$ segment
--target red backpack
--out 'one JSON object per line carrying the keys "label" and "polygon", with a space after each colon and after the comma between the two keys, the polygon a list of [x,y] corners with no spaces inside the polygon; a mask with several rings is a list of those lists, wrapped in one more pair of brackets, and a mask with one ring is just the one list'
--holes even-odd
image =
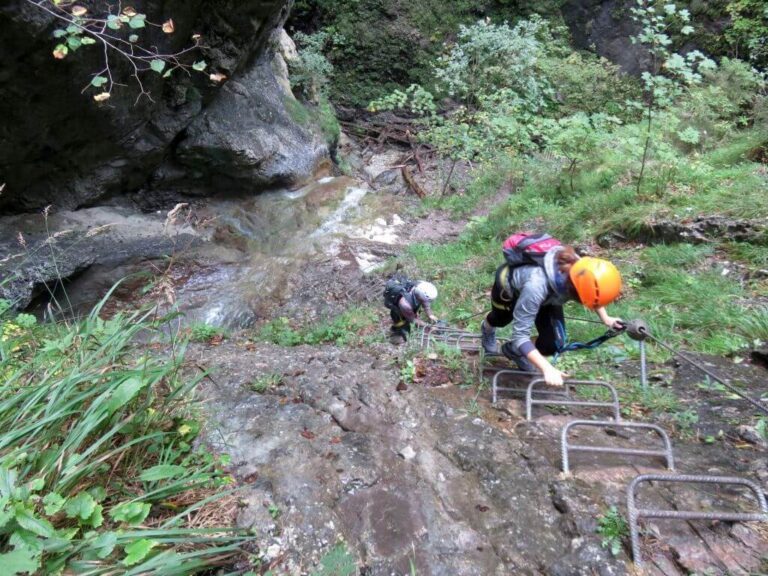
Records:
{"label": "red backpack", "polygon": [[516,233],[506,239],[502,247],[507,264],[512,268],[525,265],[534,265],[543,266],[544,257],[549,250],[563,243],[547,234]]}

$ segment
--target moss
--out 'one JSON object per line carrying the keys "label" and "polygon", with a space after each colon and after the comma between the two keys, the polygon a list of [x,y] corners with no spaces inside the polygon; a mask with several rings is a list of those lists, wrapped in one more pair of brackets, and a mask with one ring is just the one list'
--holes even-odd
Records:
{"label": "moss", "polygon": [[294,98],[286,97],[284,101],[285,107],[292,120],[301,126],[309,126],[312,121],[312,115],[309,109],[302,103]]}

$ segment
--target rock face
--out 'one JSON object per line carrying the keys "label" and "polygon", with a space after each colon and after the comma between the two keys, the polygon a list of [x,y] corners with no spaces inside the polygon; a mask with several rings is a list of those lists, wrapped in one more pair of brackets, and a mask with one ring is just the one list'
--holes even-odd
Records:
{"label": "rock face", "polygon": [[637,74],[644,69],[647,62],[647,53],[639,46],[631,43],[630,37],[638,33],[638,27],[631,18],[630,8],[635,4],[626,0],[567,0],[562,7],[562,14],[571,32],[575,45],[585,50],[593,47],[598,54],[619,65],[626,73]]}
{"label": "rock face", "polygon": [[[627,483],[639,473],[663,471],[656,460],[581,454],[572,455],[573,477],[560,475],[560,430],[571,417],[537,409],[533,423],[524,421],[520,401],[504,399],[497,409],[488,404],[488,391],[461,390],[452,386],[429,387],[425,379],[398,388],[399,367],[406,363],[391,346],[375,345],[364,350],[329,346],[284,348],[245,341],[226,341],[219,346],[192,346],[187,359],[191,371],[206,370],[205,406],[211,411],[205,436],[214,449],[232,456],[232,472],[243,485],[240,526],[254,528],[262,558],[281,574],[314,574],[313,565],[342,537],[364,575],[377,576],[416,573],[425,576],[523,575],[528,576],[622,576],[633,572],[624,547],[615,558],[602,543],[598,520],[612,505],[625,512]],[[768,551],[768,541],[755,523],[734,525],[656,521],[645,525],[643,541],[650,576],[680,576],[694,572],[726,575],[764,573],[761,559]],[[758,477],[761,469],[749,467],[760,451],[707,445],[675,438],[675,455],[680,472]],[[640,500],[658,508],[721,509],[734,505],[750,506],[750,501],[727,492],[702,493],[699,486],[644,487]],[[572,434],[572,442],[599,446],[654,447],[656,437],[583,429]]]}
{"label": "rock face", "polygon": [[[177,224],[166,219],[166,215],[145,215],[121,208],[97,207],[70,212],[64,211],[51,213],[47,218],[38,214],[25,214],[3,218],[0,227],[0,293],[0,297],[9,301],[14,308],[25,309],[36,296],[45,293],[49,299],[66,310],[77,298],[90,309],[112,286],[113,281],[89,292],[92,301],[82,302],[83,295],[64,296],[58,289],[66,282],[97,264],[108,268],[117,267],[127,262],[167,256],[184,247],[190,247],[198,241],[198,233],[184,222]],[[116,280],[125,275],[118,273]]]}
{"label": "rock face", "polygon": [[[170,36],[151,26],[142,31],[142,42],[172,54],[190,45],[192,33],[202,34],[202,48],[192,58],[205,58],[209,71],[224,74],[230,79],[221,86],[208,80],[208,74],[178,74],[166,81],[151,73],[142,78],[151,96],[138,99],[136,84],[115,89],[108,103],[97,105],[92,99],[92,91],[80,92],[101,65],[101,50],[86,47],[60,61],[51,56],[56,19],[23,0],[13,0],[0,6],[0,51],[4,56],[0,70],[0,182],[7,184],[0,198],[0,213],[28,211],[50,204],[71,209],[93,204],[113,195],[139,191],[141,196],[162,196],[162,186],[197,193],[212,193],[210,182],[221,182],[221,174],[232,174],[226,185],[254,191],[271,184],[299,181],[311,175],[315,163],[327,153],[322,143],[309,128],[298,126],[286,109],[285,80],[275,76],[286,69],[274,51],[292,0],[191,0],[187,2],[137,0],[133,5],[152,22],[162,22],[172,16],[177,31]],[[131,76],[126,63],[112,55],[113,72],[125,82]],[[80,2],[85,5],[99,10],[96,2]]]}

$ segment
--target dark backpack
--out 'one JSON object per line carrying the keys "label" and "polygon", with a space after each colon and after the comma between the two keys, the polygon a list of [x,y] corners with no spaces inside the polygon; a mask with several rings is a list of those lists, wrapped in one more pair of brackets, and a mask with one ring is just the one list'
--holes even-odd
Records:
{"label": "dark backpack", "polygon": [[543,267],[545,254],[554,247],[562,245],[560,241],[546,234],[516,233],[505,240],[502,247],[506,262],[511,268],[526,265],[537,265]]}
{"label": "dark backpack", "polygon": [[384,305],[391,310],[397,308],[400,298],[409,292],[416,284],[403,275],[395,275],[386,282],[383,295],[384,297]]}

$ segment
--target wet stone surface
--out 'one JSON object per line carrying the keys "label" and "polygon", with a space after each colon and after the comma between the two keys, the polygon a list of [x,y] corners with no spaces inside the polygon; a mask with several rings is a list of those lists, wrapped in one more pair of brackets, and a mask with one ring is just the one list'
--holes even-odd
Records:
{"label": "wet stone surface", "polygon": [[[582,454],[572,456],[573,475],[565,478],[560,472],[559,437],[568,415],[540,409],[534,422],[524,422],[517,400],[504,400],[496,410],[481,394],[479,414],[465,409],[474,392],[449,385],[430,387],[412,383],[405,392],[396,391],[400,373],[391,347],[377,344],[365,351],[327,347],[287,348],[227,340],[219,347],[194,346],[188,358],[192,365],[212,369],[204,394],[212,420],[205,437],[215,449],[231,454],[234,475],[248,486],[239,523],[254,528],[263,540],[263,550],[276,545],[282,553],[274,563],[277,573],[304,574],[341,537],[369,575],[409,574],[412,561],[420,575],[528,574],[533,575],[631,575],[627,541],[617,558],[601,545],[597,519],[613,505],[625,512],[627,483],[640,472],[664,472],[662,460]],[[753,524],[655,521],[645,523],[643,543],[649,574],[677,575],[699,573],[748,575],[760,572],[768,547],[765,529]],[[713,445],[673,438],[679,472],[740,475],[757,480],[766,473],[764,453],[749,445],[736,450],[726,442]],[[750,498],[738,492],[707,487],[652,486],[641,489],[641,504],[684,509],[750,509]],[[578,443],[654,448],[653,436],[586,429],[578,431]],[[259,395],[251,389],[253,380],[266,374],[281,374],[280,384]],[[281,511],[276,520],[267,512],[272,505]]]}

